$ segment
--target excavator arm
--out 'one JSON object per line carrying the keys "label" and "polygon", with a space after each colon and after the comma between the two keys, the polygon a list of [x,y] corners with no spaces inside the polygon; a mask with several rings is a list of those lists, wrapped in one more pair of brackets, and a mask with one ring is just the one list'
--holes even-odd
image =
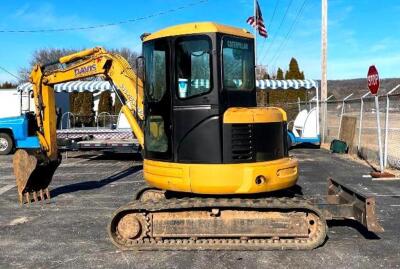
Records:
{"label": "excavator arm", "polygon": [[[28,203],[32,200],[50,198],[48,188],[54,173],[61,161],[57,148],[55,98],[53,86],[59,83],[100,76],[110,82],[117,98],[121,101],[122,105],[121,109],[125,115],[135,136],[142,148],[144,144],[144,135],[137,120],[144,120],[143,103],[143,82],[135,73],[127,61],[121,55],[109,53],[101,47],[96,47],[59,58],[58,61],[40,66],[36,64],[31,73],[31,81],[33,85],[33,90],[37,128],[37,134],[41,148],[35,151],[19,150],[15,153],[13,161],[14,171],[16,178],[20,204],[25,199]],[[55,70],[49,71],[48,67],[57,64],[64,66]]]}

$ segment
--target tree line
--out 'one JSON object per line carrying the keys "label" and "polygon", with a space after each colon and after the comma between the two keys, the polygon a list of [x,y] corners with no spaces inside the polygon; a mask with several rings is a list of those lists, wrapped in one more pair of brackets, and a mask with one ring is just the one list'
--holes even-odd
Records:
{"label": "tree line", "polygon": [[289,63],[288,69],[285,71],[280,67],[277,68],[276,72],[272,71],[270,72],[263,67],[261,67],[257,68],[257,79],[268,79],[285,80],[296,79],[300,80],[304,80],[305,78],[304,72],[300,70],[298,62],[294,57],[292,57]]}
{"label": "tree line", "polygon": [[[296,107],[295,110],[291,104],[296,103],[299,99],[303,101],[307,100],[307,91],[304,89],[295,90],[297,89],[288,89],[283,91],[279,89],[273,90],[269,89],[267,90],[257,90],[257,104],[260,106],[277,106],[283,108],[286,112],[289,120],[293,120],[298,112]],[[304,72],[300,70],[297,60],[293,56],[289,63],[288,69],[285,71],[279,67],[276,72],[267,73],[267,70],[262,68],[258,71],[257,76],[260,79],[275,79],[279,80],[290,79],[297,79],[301,80],[305,79]]]}
{"label": "tree line", "polygon": [[12,89],[17,87],[17,85],[11,82],[6,81],[6,82],[0,84],[0,89]]}

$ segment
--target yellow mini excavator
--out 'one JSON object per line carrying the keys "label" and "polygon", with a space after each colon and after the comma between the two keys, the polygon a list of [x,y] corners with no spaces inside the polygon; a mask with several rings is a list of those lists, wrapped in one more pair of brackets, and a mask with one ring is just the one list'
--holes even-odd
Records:
{"label": "yellow mini excavator", "polygon": [[[288,154],[286,113],[281,108],[257,107],[256,98],[254,51],[254,37],[245,30],[206,22],[180,25],[142,36],[144,72],[142,80],[135,74],[125,59],[100,48],[89,49],[61,58],[56,62],[34,67],[31,76],[37,115],[29,123],[31,130],[35,130],[40,142],[40,148],[33,150],[17,150],[13,160],[20,202],[49,198],[48,186],[60,161],[56,141],[55,106],[53,86],[58,83],[98,76],[110,82],[134,133],[143,150],[143,176],[149,187],[138,190],[132,202],[115,211],[108,227],[110,238],[117,247],[127,250],[166,249],[311,249],[321,245],[326,237],[328,219],[354,219],[373,232],[383,231],[375,217],[375,201],[373,197],[366,197],[331,179],[328,182],[328,195],[323,202],[275,192],[294,187],[298,178],[298,162]],[[58,65],[58,69],[49,70],[49,65]]]}

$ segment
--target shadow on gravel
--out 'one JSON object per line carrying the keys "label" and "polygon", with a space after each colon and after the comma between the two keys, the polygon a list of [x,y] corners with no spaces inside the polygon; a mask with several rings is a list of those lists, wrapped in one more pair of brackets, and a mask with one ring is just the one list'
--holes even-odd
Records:
{"label": "shadow on gravel", "polygon": [[291,147],[290,150],[293,149],[302,149],[300,148],[307,149],[320,149],[320,145],[316,145],[311,143],[300,143],[302,144],[298,144]]}
{"label": "shadow on gravel", "polygon": [[349,227],[354,229],[358,231],[364,238],[372,240],[377,240],[381,239],[378,235],[374,233],[367,230],[363,225],[356,221],[352,220],[331,220],[329,221],[328,222],[328,226],[331,227]]}
{"label": "shadow on gravel", "polygon": [[140,153],[121,153],[105,152],[101,153],[97,152],[98,153],[88,152],[80,152],[78,153],[74,153],[74,155],[70,154],[68,155],[68,159],[85,159],[89,161],[104,160],[123,160],[142,161],[143,159]]}
{"label": "shadow on gravel", "polygon": [[142,170],[142,165],[138,165],[138,166],[131,167],[108,177],[100,180],[96,180],[81,182],[59,187],[52,190],[51,193],[51,197],[55,197],[62,194],[76,192],[76,191],[87,190],[98,189],[103,187],[104,186],[121,179],[133,174],[141,170]]}
{"label": "shadow on gravel", "polygon": [[143,160],[142,155],[139,153],[103,153],[103,154],[93,158],[90,158],[88,161],[108,160],[124,160],[141,161]]}
{"label": "shadow on gravel", "polygon": [[[290,188],[278,191],[269,192],[261,193],[245,194],[219,195],[218,197],[225,198],[229,198],[236,199],[234,198],[252,199],[275,198],[287,198],[302,197],[303,195],[302,186],[296,185]],[[215,198],[215,195],[209,194],[201,194],[181,192],[167,191],[166,195],[168,199],[173,197],[178,198],[184,198],[182,197],[191,198],[195,197],[208,198]]]}

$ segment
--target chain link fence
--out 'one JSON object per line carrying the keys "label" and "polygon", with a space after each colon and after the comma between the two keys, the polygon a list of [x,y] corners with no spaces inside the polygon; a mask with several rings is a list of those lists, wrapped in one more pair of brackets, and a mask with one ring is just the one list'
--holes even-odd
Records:
{"label": "chain link fence", "polygon": [[[343,119],[347,117],[355,119],[354,135],[351,141],[346,141],[350,146],[350,153],[357,154],[362,158],[379,166],[379,150],[378,141],[377,114],[374,97],[366,94],[364,97],[356,98],[349,98],[345,100],[335,100],[326,102],[326,119],[325,123],[322,115],[325,107],[325,103],[320,103],[321,111],[320,124],[322,141],[328,145],[332,140],[340,138],[340,133],[347,132],[346,124],[342,124]],[[378,96],[379,103],[381,136],[383,156],[383,162],[386,167],[400,169],[400,93]],[[297,115],[301,110],[306,109],[310,111],[317,103],[312,99],[305,102],[301,101],[282,104],[282,106],[288,115],[288,126],[290,130]]]}
{"label": "chain link fence", "polygon": [[[337,101],[328,101],[326,104],[326,122],[324,123],[321,116],[321,124],[323,139],[324,143],[329,143],[334,139],[338,139],[339,137],[342,119],[346,116],[356,118],[355,134],[352,141],[346,141],[352,146],[351,151],[358,154],[362,158],[379,165],[379,151],[378,140],[377,117],[377,113],[373,96],[364,96],[366,97]],[[386,167],[390,167],[400,169],[400,94],[390,94],[392,95],[379,96],[379,102],[380,122],[383,156],[383,161]],[[325,104],[321,104],[322,110]]]}

